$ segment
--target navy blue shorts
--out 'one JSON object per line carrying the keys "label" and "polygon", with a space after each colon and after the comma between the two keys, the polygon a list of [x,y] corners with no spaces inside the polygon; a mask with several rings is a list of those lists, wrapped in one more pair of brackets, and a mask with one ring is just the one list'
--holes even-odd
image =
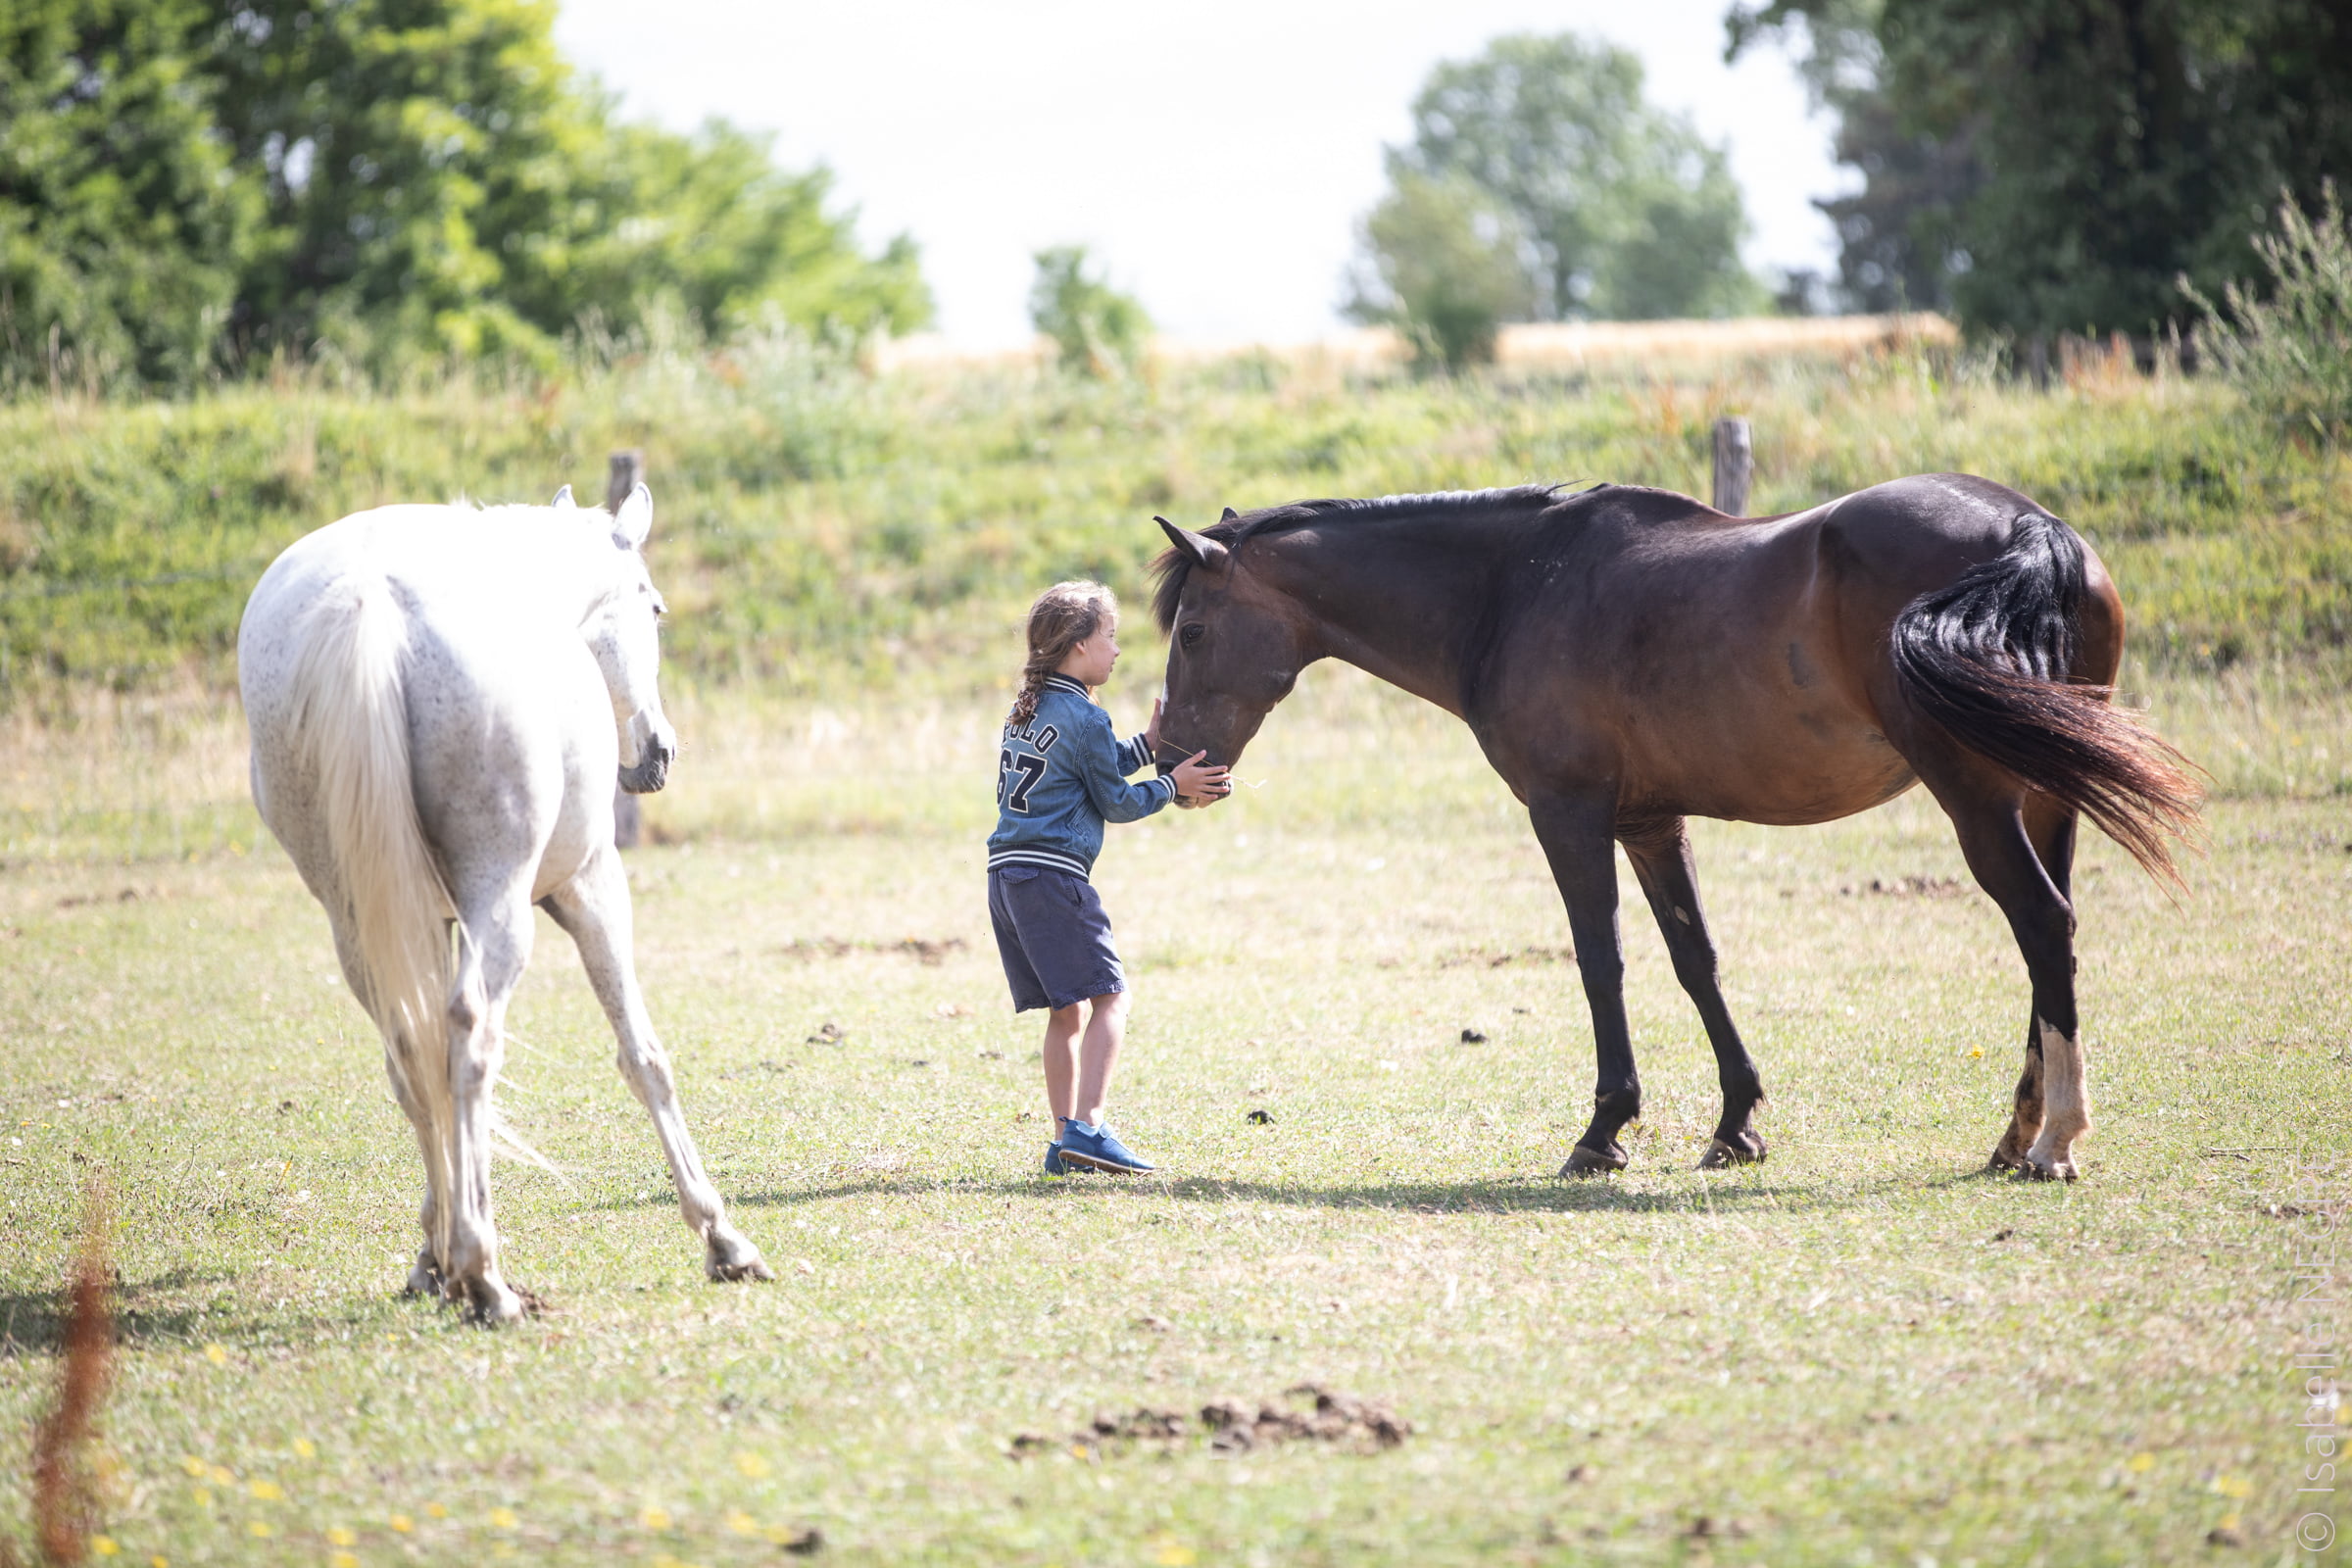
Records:
{"label": "navy blue shorts", "polygon": [[989,871],[989,904],[997,942],[1016,1011],[1065,1007],[1094,997],[1125,992],[1126,984],[1105,912],[1094,888],[1085,878],[1044,866],[1009,864]]}

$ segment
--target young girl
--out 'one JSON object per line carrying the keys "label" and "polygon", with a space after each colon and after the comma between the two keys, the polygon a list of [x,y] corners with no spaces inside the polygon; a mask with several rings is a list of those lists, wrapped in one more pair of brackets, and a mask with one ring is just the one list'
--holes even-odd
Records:
{"label": "young girl", "polygon": [[1088,878],[1107,822],[1128,822],[1150,815],[1181,796],[1187,805],[1204,805],[1229,793],[1226,768],[1203,766],[1204,752],[1136,786],[1125,777],[1151,764],[1158,739],[1159,705],[1145,732],[1122,743],[1092,693],[1108,679],[1118,657],[1115,598],[1101,584],[1075,580],[1051,587],[1031,607],[1022,683],[1004,729],[998,775],[999,824],[988,840],[989,902],[997,942],[1017,1011],[1049,1008],[1043,1052],[1047,1093],[1057,1132],[1045,1153],[1044,1171],[1150,1172],[1154,1166],[1129,1150],[1104,1124],[1102,1107],[1122,1038],[1129,1000],[1105,912]]}

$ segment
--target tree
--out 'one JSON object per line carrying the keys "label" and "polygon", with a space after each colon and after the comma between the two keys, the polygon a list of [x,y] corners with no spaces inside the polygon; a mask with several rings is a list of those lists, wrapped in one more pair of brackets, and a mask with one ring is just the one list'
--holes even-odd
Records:
{"label": "tree", "polygon": [[246,0],[218,32],[225,122],[240,157],[269,172],[270,251],[239,295],[238,328],[255,348],[337,339],[377,360],[408,354],[542,353],[589,313],[625,331],[661,300],[682,308],[705,332],[720,333],[768,309],[808,329],[910,329],[930,316],[911,242],[901,238],[875,262],[857,251],[851,220],[822,211],[830,176],[820,170],[795,175],[775,169],[764,142],[715,122],[694,137],[612,123],[610,100],[577,81],[553,45],[552,7],[529,0]]}
{"label": "tree", "polygon": [[256,182],[237,169],[212,116],[213,85],[198,69],[199,30],[208,11],[191,0],[13,0],[0,15],[0,382],[60,373],[92,385],[122,378],[163,385],[187,385],[215,368],[215,349],[257,234],[262,203]]}
{"label": "tree", "polygon": [[1357,320],[1393,323],[1406,337],[1417,365],[1455,373],[1472,364],[1492,361],[1500,322],[1529,318],[1539,300],[1527,259],[1530,244],[1516,214],[1487,188],[1458,171],[1436,178],[1398,170],[1391,192],[1361,222],[1358,239],[1369,266],[1369,275],[1359,275],[1345,312]]}
{"label": "tree", "polygon": [[581,248],[578,287],[560,275],[545,281],[556,296],[541,312],[549,317],[577,312],[582,296],[614,322],[631,324],[651,299],[674,298],[705,332],[722,336],[772,314],[811,331],[905,333],[928,323],[933,307],[913,240],[901,234],[870,259],[855,245],[854,215],[826,212],[833,176],[822,167],[795,173],[776,167],[767,141],[714,120],[690,139],[644,127],[623,127],[614,138],[616,170],[605,200],[613,220]]}
{"label": "tree", "polygon": [[1055,343],[1062,368],[1100,376],[1131,367],[1140,355],[1152,325],[1139,300],[1111,288],[1105,278],[1087,272],[1088,253],[1084,246],[1061,246],[1034,253],[1035,273],[1028,302],[1033,327]]}
{"label": "tree", "polygon": [[331,348],[358,365],[388,372],[410,363],[487,355],[541,362],[588,318],[623,333],[669,310],[713,336],[776,316],[815,333],[911,329],[931,313],[913,243],[902,236],[872,256],[858,247],[852,215],[829,213],[830,175],[776,169],[765,142],[715,122],[691,138],[614,122],[611,98],[572,74],[556,50],[544,0],[12,0],[0,10],[0,380],[41,374],[51,346],[82,368],[173,387],[211,370]]}
{"label": "tree", "polygon": [[551,12],[526,0],[242,0],[221,20],[213,42],[222,123],[241,166],[265,171],[269,222],[264,252],[242,276],[234,331],[246,352],[307,351],[323,336],[360,359],[381,363],[416,354],[467,356],[488,351],[544,352],[570,320],[556,310],[560,279],[600,229],[605,208],[589,174],[603,149],[602,105],[575,90],[551,39]]}
{"label": "tree", "polygon": [[1474,60],[1441,64],[1413,104],[1414,140],[1390,154],[1392,181],[1406,173],[1435,178],[1460,173],[1488,190],[1514,214],[1528,241],[1540,288],[1539,313],[1550,317],[1649,318],[1731,314],[1762,304],[1762,292],[1740,265],[1737,249],[1746,227],[1741,199],[1722,149],[1707,144],[1685,118],[1655,109],[1643,99],[1642,63],[1626,50],[1564,34],[1501,36]]}
{"label": "tree", "polygon": [[[2303,206],[2318,206],[2325,177],[2352,166],[2352,18],[2337,0],[1779,0],[1730,18],[1732,52],[1762,35],[1803,36],[1817,80],[1859,64],[1861,79],[1824,99],[1842,114],[1841,154],[1908,145],[1919,157],[1910,169],[1888,160],[1886,180],[1866,166],[1866,198],[1887,198],[1848,244],[1849,263],[1891,234],[1914,246],[1924,266],[1937,270],[1962,322],[1976,332],[2141,331],[2189,314],[2180,275],[2211,297],[2256,274],[2258,259],[2249,242],[2282,189]],[[1906,178],[1927,188],[1905,197]]]}

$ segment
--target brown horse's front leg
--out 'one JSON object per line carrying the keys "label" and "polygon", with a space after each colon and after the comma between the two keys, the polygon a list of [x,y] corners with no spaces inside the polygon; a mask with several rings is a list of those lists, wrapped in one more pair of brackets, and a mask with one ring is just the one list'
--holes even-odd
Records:
{"label": "brown horse's front leg", "polygon": [[1732,1019],[1719,988],[1717,956],[1698,898],[1694,862],[1684,818],[1622,825],[1619,833],[1666,944],[1679,980],[1698,1011],[1717,1059],[1724,1107],[1700,1170],[1763,1162],[1768,1149],[1752,1122],[1753,1108],[1765,1099],[1757,1069]]}
{"label": "brown horse's front leg", "polygon": [[1530,797],[1530,817],[1566,905],[1576,956],[1592,1019],[1597,1064],[1594,1116],[1559,1173],[1563,1176],[1589,1176],[1626,1168],[1630,1157],[1616,1139],[1620,1129],[1640,1115],[1641,1095],[1622,994],[1623,960],[1617,921],[1617,892],[1614,859],[1615,792],[1542,794]]}

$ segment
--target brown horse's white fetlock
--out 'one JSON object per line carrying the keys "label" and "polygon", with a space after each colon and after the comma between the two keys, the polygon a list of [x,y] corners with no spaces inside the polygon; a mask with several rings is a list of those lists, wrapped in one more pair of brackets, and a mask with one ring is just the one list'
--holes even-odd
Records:
{"label": "brown horse's white fetlock", "polygon": [[2028,1151],[2040,1132],[2044,1115],[2042,1098],[2043,1055],[2039,1038],[2038,1019],[2027,1045],[2025,1064],[2015,1091],[2012,1122],[1988,1159],[1987,1169],[2002,1172],[2026,1171]]}
{"label": "brown horse's white fetlock", "polygon": [[2037,1179],[2074,1181],[2079,1173],[2073,1157],[2073,1145],[2092,1125],[2082,1042],[2036,1020],[2043,1067],[2043,1122],[2025,1155],[2025,1173]]}

